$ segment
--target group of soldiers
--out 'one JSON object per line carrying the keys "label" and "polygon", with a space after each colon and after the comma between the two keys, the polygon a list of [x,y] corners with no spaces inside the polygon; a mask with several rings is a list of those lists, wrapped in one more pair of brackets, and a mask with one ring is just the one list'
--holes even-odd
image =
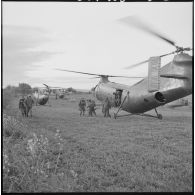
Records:
{"label": "group of soldiers", "polygon": [[86,107],[88,108],[88,116],[92,116],[95,115],[96,117],[96,111],[95,113],[96,107],[95,101],[90,99],[86,100],[83,98],[82,98],[79,103],[80,116],[84,116],[85,115]]}
{"label": "group of soldiers", "polygon": [[[88,111],[88,116],[93,117],[91,116],[96,116],[96,104],[94,100],[89,99],[85,100],[86,99],[82,98],[79,103],[80,116],[84,116],[85,115],[86,107]],[[19,109],[21,112],[22,116],[27,117],[28,117],[30,113],[30,116],[32,116],[32,107],[35,102],[34,101],[30,94],[26,98],[22,97],[19,101]],[[111,107],[111,103],[109,99],[110,98],[106,98],[103,103],[102,108],[102,112],[104,115],[104,117],[111,117],[109,111]]]}
{"label": "group of soldiers", "polygon": [[[93,115],[96,116],[96,111],[94,111],[98,108],[96,108],[96,104],[94,100],[89,99],[85,100],[86,99],[82,98],[79,103],[80,116],[84,116],[85,115],[86,107],[88,111],[88,116],[92,117]],[[109,111],[111,107],[111,103],[107,97],[103,103],[102,107],[102,111],[104,115],[104,117],[111,117],[110,113],[109,112]]]}
{"label": "group of soldiers", "polygon": [[22,116],[27,117],[28,117],[30,113],[31,118],[32,116],[32,107],[34,103],[34,101],[32,97],[31,96],[31,95],[26,96],[28,97],[22,97],[19,101],[19,109],[21,112]]}

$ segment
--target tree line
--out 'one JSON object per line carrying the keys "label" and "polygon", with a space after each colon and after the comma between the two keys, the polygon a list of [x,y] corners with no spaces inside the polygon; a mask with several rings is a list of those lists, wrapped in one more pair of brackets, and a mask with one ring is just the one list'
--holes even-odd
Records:
{"label": "tree line", "polygon": [[30,94],[39,89],[37,87],[33,88],[28,84],[26,83],[19,83],[19,85],[17,86],[13,86],[9,85],[5,88],[3,89],[3,93],[10,93],[15,96],[20,95],[25,95]]}

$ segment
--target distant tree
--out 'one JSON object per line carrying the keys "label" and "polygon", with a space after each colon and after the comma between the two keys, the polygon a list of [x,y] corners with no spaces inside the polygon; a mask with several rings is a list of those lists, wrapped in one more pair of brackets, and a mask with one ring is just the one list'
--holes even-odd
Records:
{"label": "distant tree", "polygon": [[4,90],[14,91],[16,89],[14,88],[18,88],[15,86],[9,85],[5,87]]}
{"label": "distant tree", "polygon": [[26,83],[19,83],[18,90],[19,93],[23,95],[28,95],[26,94],[32,93],[32,89],[30,85]]}
{"label": "distant tree", "polygon": [[15,86],[8,85],[8,86],[4,88],[3,92],[9,93],[11,95],[16,97],[17,95],[17,87]]}
{"label": "distant tree", "polygon": [[66,91],[76,93],[77,91],[71,87],[70,87],[66,89],[68,90]]}
{"label": "distant tree", "polygon": [[11,87],[13,86],[9,85],[5,87],[5,90],[11,90],[13,88]]}

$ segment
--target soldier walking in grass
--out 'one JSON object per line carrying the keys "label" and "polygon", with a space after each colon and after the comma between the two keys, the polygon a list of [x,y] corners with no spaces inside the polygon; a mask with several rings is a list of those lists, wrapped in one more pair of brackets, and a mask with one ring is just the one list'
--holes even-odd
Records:
{"label": "soldier walking in grass", "polygon": [[19,110],[21,111],[22,115],[22,116],[27,117],[28,117],[30,113],[31,118],[32,116],[32,107],[34,103],[34,101],[31,96],[32,95],[28,95],[26,98],[22,97],[19,101]]}
{"label": "soldier walking in grass", "polygon": [[107,97],[104,102],[102,108],[102,112],[104,113],[104,117],[110,117],[111,119],[111,116],[109,112],[109,111],[111,107],[111,103],[108,98],[109,97]]}
{"label": "soldier walking in grass", "polygon": [[79,103],[80,116],[83,115],[83,117],[85,113],[86,101],[82,98]]}
{"label": "soldier walking in grass", "polygon": [[95,117],[96,115],[95,108],[96,110],[95,106],[96,108],[96,104],[94,100],[91,100],[92,108],[91,107],[92,111],[91,109],[92,113],[92,117],[94,113]]}
{"label": "soldier walking in grass", "polygon": [[95,107],[96,105],[94,100],[89,99],[88,102],[88,107],[87,105],[88,109],[88,116],[93,116],[93,113],[96,117]]}
{"label": "soldier walking in grass", "polygon": [[23,96],[19,101],[19,109],[21,112],[22,116],[26,117],[26,111],[25,102],[24,104],[25,99]]}
{"label": "soldier walking in grass", "polygon": [[28,95],[25,99],[24,101],[26,110],[26,114],[27,118],[29,113],[32,118],[32,109],[34,102],[34,101],[31,96],[32,95]]}

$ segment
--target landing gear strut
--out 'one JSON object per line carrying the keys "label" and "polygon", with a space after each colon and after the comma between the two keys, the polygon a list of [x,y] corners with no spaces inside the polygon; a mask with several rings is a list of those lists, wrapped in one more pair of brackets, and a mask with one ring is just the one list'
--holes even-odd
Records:
{"label": "landing gear strut", "polygon": [[156,108],[154,109],[157,115],[157,118],[161,120],[162,120],[163,116],[162,118],[162,115],[157,112]]}
{"label": "landing gear strut", "polygon": [[117,117],[118,112],[119,112],[122,107],[122,106],[126,99],[129,94],[129,92],[127,92],[127,94],[123,100],[123,101],[120,105],[116,113],[114,113],[114,119],[118,118]]}
{"label": "landing gear strut", "polygon": [[156,108],[154,109],[157,115],[157,117],[149,114],[139,113],[135,114],[131,114],[121,115],[117,115],[118,113],[120,109],[119,107],[119,110],[118,109],[117,113],[114,113],[114,117],[115,119],[119,117],[125,116],[136,115],[144,116],[157,118],[161,120],[162,120],[163,116],[162,118],[162,115],[157,112]]}

